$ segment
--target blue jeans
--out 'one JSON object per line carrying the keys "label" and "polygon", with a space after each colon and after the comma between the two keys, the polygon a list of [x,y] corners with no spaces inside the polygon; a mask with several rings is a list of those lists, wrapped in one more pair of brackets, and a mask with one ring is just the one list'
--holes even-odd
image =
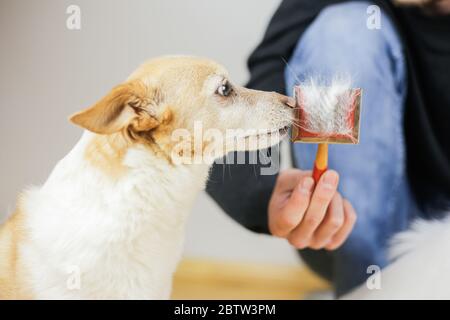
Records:
{"label": "blue jeans", "polygon": [[[313,22],[299,40],[285,73],[288,94],[292,94],[292,87],[300,81],[312,76],[328,79],[337,74],[348,74],[353,77],[353,87],[361,87],[363,91],[360,143],[356,145],[329,145],[329,167],[339,172],[340,176],[339,192],[350,201],[357,211],[358,219],[353,231],[343,246],[334,252],[304,250],[300,252],[303,258],[312,268],[333,281],[337,295],[341,295],[357,285],[363,283],[369,276],[367,269],[370,265],[376,265],[382,268],[388,263],[386,249],[389,240],[394,233],[405,229],[413,218],[421,214],[411,193],[406,173],[405,148],[403,126],[404,103],[407,84],[405,61],[400,40],[389,18],[382,13],[381,18],[381,29],[370,29],[365,25],[368,15],[366,11],[371,2],[354,2],[327,6]],[[317,146],[310,144],[295,144],[293,148],[296,167],[304,169],[312,168]]]}

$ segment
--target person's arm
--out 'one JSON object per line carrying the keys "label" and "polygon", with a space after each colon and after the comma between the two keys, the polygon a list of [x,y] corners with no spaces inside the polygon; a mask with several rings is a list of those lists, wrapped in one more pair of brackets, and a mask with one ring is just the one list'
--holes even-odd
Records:
{"label": "person's arm", "polygon": [[269,233],[275,236],[286,239],[290,244],[299,249],[309,248],[333,250],[341,246],[350,233],[356,221],[356,214],[351,204],[341,196],[337,190],[339,177],[337,173],[329,170],[322,176],[316,186],[310,172],[293,169],[284,170],[278,175],[260,175],[261,165],[234,164],[228,165],[215,164],[212,170],[211,177],[207,186],[207,191],[229,216],[245,227],[256,232]]}

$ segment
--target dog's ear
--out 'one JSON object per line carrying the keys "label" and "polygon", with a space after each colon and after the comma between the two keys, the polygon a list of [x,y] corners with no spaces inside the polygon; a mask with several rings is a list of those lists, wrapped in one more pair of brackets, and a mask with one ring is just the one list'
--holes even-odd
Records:
{"label": "dog's ear", "polygon": [[71,122],[93,132],[101,134],[111,134],[128,127],[135,131],[147,131],[156,127],[159,123],[148,108],[154,94],[149,90],[145,84],[138,80],[133,80],[117,86],[108,94],[93,106],[77,113],[69,117]]}

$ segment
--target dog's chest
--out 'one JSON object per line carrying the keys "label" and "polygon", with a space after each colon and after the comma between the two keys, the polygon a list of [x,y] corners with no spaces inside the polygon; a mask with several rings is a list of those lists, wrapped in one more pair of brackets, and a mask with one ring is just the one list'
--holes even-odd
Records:
{"label": "dog's chest", "polygon": [[[34,285],[43,298],[167,298],[170,291],[172,275],[179,260],[183,243],[185,222],[192,204],[207,175],[207,169],[202,168],[197,172],[191,169],[181,168],[164,171],[159,168],[150,168],[146,170],[137,170],[130,173],[125,182],[115,184],[103,181],[95,172],[81,171],[74,175],[53,178],[41,189],[27,195],[27,211],[30,212],[28,223],[33,238],[22,248],[26,262],[30,267]],[[62,179],[70,179],[71,183],[57,183]]]}
{"label": "dog's chest", "polygon": [[[42,293],[44,298],[62,296],[89,298],[151,298],[160,297],[170,286],[171,277],[181,254],[184,232],[184,218],[160,220],[156,214],[152,216],[152,208],[146,210],[134,207],[115,211],[104,211],[112,216],[105,218],[96,217],[93,212],[88,224],[80,218],[63,221],[64,217],[43,219],[42,224],[48,224],[48,228],[33,232],[33,240],[24,246],[23,251],[38,288],[37,292]],[[167,210],[165,213],[169,215],[174,213]]]}

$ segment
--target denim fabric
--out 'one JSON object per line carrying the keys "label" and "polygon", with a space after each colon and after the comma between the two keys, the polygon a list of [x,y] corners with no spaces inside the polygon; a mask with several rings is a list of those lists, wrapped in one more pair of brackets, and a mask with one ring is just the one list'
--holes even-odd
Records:
{"label": "denim fabric", "polygon": [[[411,220],[420,214],[410,190],[405,167],[405,148],[403,128],[404,101],[407,82],[404,57],[401,44],[395,29],[387,16],[381,13],[381,29],[369,29],[366,24],[368,17],[367,9],[372,3],[355,1],[330,6],[324,9],[299,40],[285,72],[288,94],[292,94],[293,86],[311,76],[327,80],[338,74],[347,74],[353,78],[353,87],[363,88],[360,135],[360,143],[356,145],[329,145],[329,167],[339,172],[340,176],[339,190],[345,198],[349,199],[357,211],[358,219],[353,232],[342,247],[333,252],[305,250],[301,251],[304,260],[321,274],[332,279],[338,296],[366,280],[370,275],[366,269],[371,265],[384,266],[388,263],[386,247],[391,236],[395,233],[406,228]],[[303,170],[312,168],[317,146],[312,144],[293,144],[295,165]]]}

